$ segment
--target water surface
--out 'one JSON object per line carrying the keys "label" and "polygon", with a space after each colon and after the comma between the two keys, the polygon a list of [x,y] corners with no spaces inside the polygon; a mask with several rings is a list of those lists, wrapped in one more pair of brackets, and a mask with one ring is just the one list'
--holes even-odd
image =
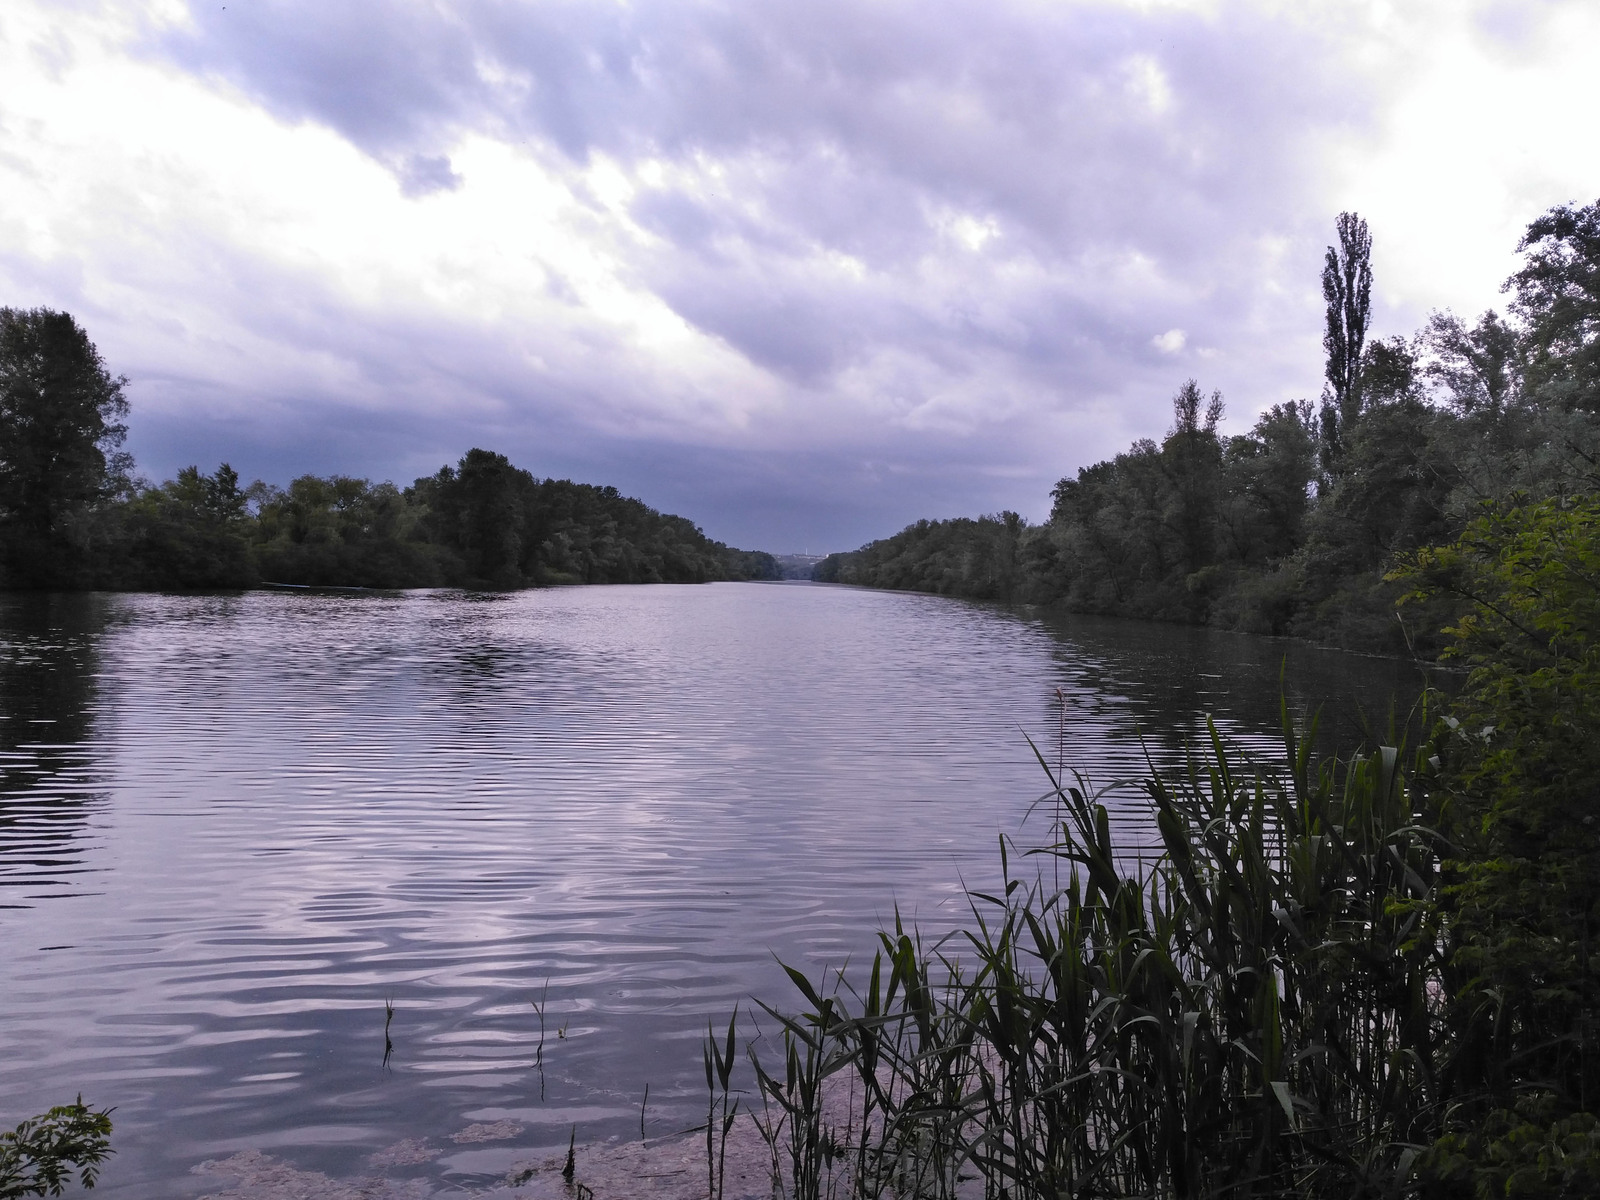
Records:
{"label": "water surface", "polygon": [[[934,597],[799,585],[729,584],[546,590],[513,594],[0,596],[0,1123],[74,1096],[116,1106],[116,1149],[101,1190],[129,1198],[196,1195],[217,1185],[188,1174],[196,1162],[254,1146],[336,1176],[356,1175],[365,1156],[404,1137],[436,1137],[472,1122],[512,1119],[527,1130],[513,1148],[466,1150],[427,1170],[454,1186],[485,1184],[527,1148],[638,1134],[644,1088],[651,1135],[693,1124],[701,1101],[699,1048],[706,1021],[757,995],[787,1000],[777,956],[813,971],[860,956],[896,906],[934,933],[963,919],[961,883],[994,879],[997,836],[1043,837],[1041,818],[1022,819],[1047,784],[1024,735],[1101,783],[1178,763],[1210,713],[1226,736],[1264,753],[1275,743],[1280,669],[1287,657],[1292,702],[1333,701],[1327,721],[1353,745],[1354,699],[1378,710],[1419,683],[1408,666],[1234,635],[1013,611]],[[1118,799],[1123,826],[1137,839],[1143,812],[1132,789]],[[385,1065],[385,1002],[393,1002],[392,1055]]]}

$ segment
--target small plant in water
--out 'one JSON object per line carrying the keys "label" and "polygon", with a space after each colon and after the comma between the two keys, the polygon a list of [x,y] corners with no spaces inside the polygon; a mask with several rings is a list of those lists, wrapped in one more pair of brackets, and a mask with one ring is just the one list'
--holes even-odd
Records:
{"label": "small plant in water", "polygon": [[720,1046],[710,1022],[703,1053],[708,1096],[708,1118],[705,1126],[709,1200],[723,1200],[727,1141],[738,1112],[739,1101],[731,1095],[731,1078],[735,1057],[736,1024],[738,1011],[736,1005],[729,1023],[724,1043]]}
{"label": "small plant in water", "polygon": [[545,1025],[545,1013],[548,991],[548,978],[544,984],[540,998],[529,1001],[537,1016],[539,1024],[539,1038],[536,1049],[535,1061],[537,1066],[542,1067],[545,1038],[546,1034]]}
{"label": "small plant in water", "polygon": [[545,1098],[545,1078],[543,1066],[543,1059],[545,1039],[545,1010],[547,1001],[549,981],[547,977],[539,999],[529,1001],[536,1013],[539,1024],[539,1034],[535,1057],[535,1064],[539,1077],[541,1103]]}

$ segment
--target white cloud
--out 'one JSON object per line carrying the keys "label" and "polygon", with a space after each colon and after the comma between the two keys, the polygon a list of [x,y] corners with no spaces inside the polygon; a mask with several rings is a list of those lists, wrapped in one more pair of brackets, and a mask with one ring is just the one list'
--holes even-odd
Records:
{"label": "white cloud", "polygon": [[[1592,47],[1600,44],[1600,6],[1570,3],[1537,6],[1480,4],[1446,8],[1437,4],[1397,10],[1379,120],[1372,135],[1353,139],[1329,163],[1329,198],[1339,208],[1360,211],[1373,228],[1376,295],[1389,306],[1389,319],[1416,322],[1431,308],[1451,306],[1466,314],[1505,303],[1497,288],[1516,266],[1515,245],[1528,222],[1551,205],[1572,201],[1589,204],[1600,192],[1600,141],[1573,123],[1579,114],[1600,111],[1600,73],[1593,69]],[[1511,11],[1521,15],[1509,37],[1492,36],[1493,19]]]}
{"label": "white cloud", "polygon": [[1125,85],[1130,94],[1143,103],[1154,117],[1164,115],[1171,109],[1173,102],[1173,91],[1167,76],[1156,57],[1149,54],[1137,54],[1130,57],[1124,65]]}
{"label": "white cloud", "polygon": [[[279,479],[304,468],[400,476],[486,443],[537,471],[580,471],[680,507],[721,536],[756,544],[853,544],[921,515],[1009,508],[1041,516],[1052,480],[1162,427],[1183,356],[1194,356],[1239,412],[1316,390],[1321,371],[1318,268],[1338,210],[1359,209],[1373,229],[1382,333],[1409,332],[1435,304],[1470,312],[1495,301],[1522,225],[1551,203],[1592,199],[1600,152],[1586,125],[1600,98],[1585,50],[1600,41],[1600,9],[1571,0],[1504,23],[1504,9],[1434,1],[1413,6],[949,1],[934,22],[917,6],[814,0],[713,7],[647,0],[627,5],[507,6],[487,0],[256,1],[237,6],[10,0],[0,18],[0,303],[67,307],[83,319],[113,367],[133,377],[133,447],[156,474],[209,455]],[[780,536],[743,523],[765,487],[790,499]]]}

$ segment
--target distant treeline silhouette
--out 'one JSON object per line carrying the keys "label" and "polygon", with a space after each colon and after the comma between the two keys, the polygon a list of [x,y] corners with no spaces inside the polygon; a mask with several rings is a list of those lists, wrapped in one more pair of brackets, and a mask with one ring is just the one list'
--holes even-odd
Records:
{"label": "distant treeline silhouette", "polygon": [[[1218,434],[1223,398],[1188,380],[1174,396],[1172,425],[1163,440],[1141,439],[1115,458],[1086,467],[1055,485],[1049,521],[1033,527],[1014,514],[915,523],[899,533],[817,564],[816,580],[1060,606],[1073,610],[1203,624],[1250,632],[1307,636],[1355,648],[1403,651],[1408,634],[1394,614],[1401,585],[1385,577],[1398,554],[1453,540],[1484,505],[1592,494],[1600,476],[1600,204],[1552,209],[1530,225],[1520,243],[1524,266],[1507,281],[1509,316],[1487,312],[1470,325],[1449,312],[1436,313],[1414,337],[1369,341],[1371,240],[1364,221],[1343,213],[1324,268],[1326,382],[1320,406],[1301,400],[1274,405],[1243,435]],[[1426,637],[1444,613],[1419,614],[1412,624]]]}
{"label": "distant treeline silhouette", "polygon": [[567,583],[639,583],[781,578],[778,563],[767,553],[736,550],[712,540],[686,518],[663,514],[611,488],[537,477],[480,448],[405,489],[360,478],[301,476],[284,488],[257,482],[245,488],[227,463],[208,475],[191,466],[158,487],[135,479],[131,458],[119,450],[126,433],[125,379],[111,376],[87,335],[69,314],[43,309],[0,309],[0,587],[27,589],[228,589],[263,582],[389,588],[448,585],[498,588]]}
{"label": "distant treeline silhouette", "polygon": [[190,467],[160,487],[147,487],[96,512],[104,533],[79,567],[78,586],[136,589],[238,587],[260,582],[385,588],[456,586],[502,588],[575,583],[683,583],[780,577],[771,555],[737,550],[706,537],[689,519],[659,512],[611,487],[537,478],[495,453],[473,448],[457,464],[403,488],[358,478],[302,476],[283,488],[257,483],[244,490],[226,463],[210,476]]}

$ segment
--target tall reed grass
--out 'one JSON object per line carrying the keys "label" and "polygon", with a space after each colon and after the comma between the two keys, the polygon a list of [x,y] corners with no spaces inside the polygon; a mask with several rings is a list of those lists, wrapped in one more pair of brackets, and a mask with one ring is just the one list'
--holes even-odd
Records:
{"label": "tall reed grass", "polygon": [[1298,734],[1284,709],[1284,762],[1247,771],[1216,734],[1180,777],[1145,782],[1161,844],[1154,857],[1123,854],[1105,803],[1078,778],[1039,759],[1051,782],[1044,800],[1060,818],[1050,843],[1019,858],[1002,838],[999,887],[969,893],[969,930],[929,947],[896,914],[863,978],[843,972],[816,981],[789,967],[800,1011],[762,1004],[778,1025],[781,1066],[750,1045],[778,1194],[804,1200],[832,1197],[1388,1197],[1407,1193],[1415,1159],[1436,1137],[1441,1101],[1435,1068],[1444,1035],[1441,938],[1433,903],[1442,845],[1418,814],[1411,786],[1403,744],[1343,761],[1312,761],[1313,731]]}

